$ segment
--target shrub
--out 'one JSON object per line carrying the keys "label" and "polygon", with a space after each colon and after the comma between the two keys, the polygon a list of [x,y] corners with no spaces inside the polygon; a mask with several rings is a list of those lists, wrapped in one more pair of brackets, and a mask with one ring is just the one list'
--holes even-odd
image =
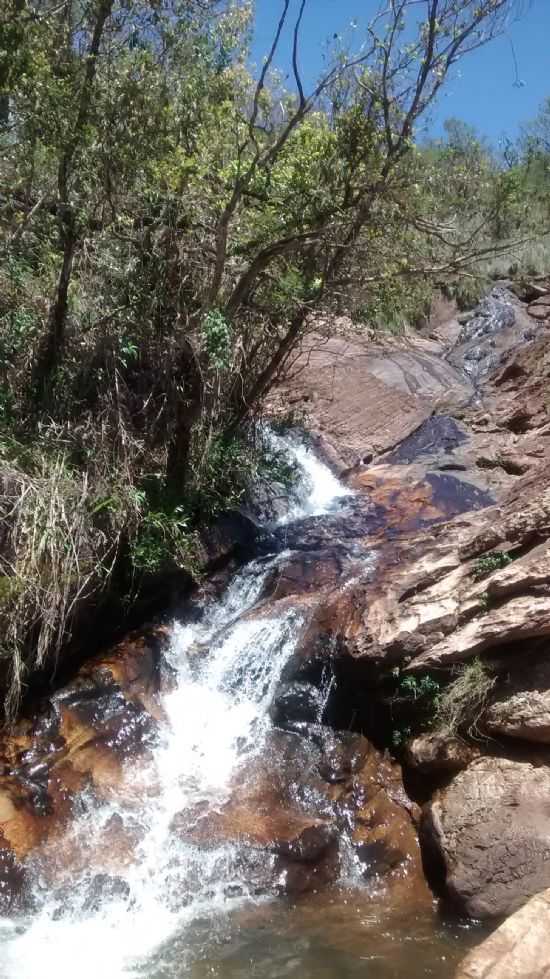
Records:
{"label": "shrub", "polygon": [[489,695],[495,683],[495,678],[489,674],[486,667],[478,657],[458,668],[456,678],[443,690],[438,699],[435,720],[436,728],[451,737],[461,733],[471,734],[477,731],[477,724],[486,704]]}
{"label": "shrub", "polygon": [[473,566],[472,575],[475,580],[481,580],[497,570],[506,566],[512,562],[512,558],[508,553],[500,551],[495,551],[478,559]]}

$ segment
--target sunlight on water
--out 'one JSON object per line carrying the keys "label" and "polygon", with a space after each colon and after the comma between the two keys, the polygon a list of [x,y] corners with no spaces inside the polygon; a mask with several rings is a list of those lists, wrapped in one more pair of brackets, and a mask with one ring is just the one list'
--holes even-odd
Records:
{"label": "sunlight on water", "polygon": [[314,451],[295,433],[283,436],[270,431],[267,437],[271,445],[286,456],[294,464],[299,475],[295,489],[291,493],[287,510],[279,520],[278,524],[286,524],[308,516],[317,516],[330,512],[338,502],[354,494],[338,480],[327,466],[319,460]]}
{"label": "sunlight on water", "polygon": [[[4,921],[1,926],[2,956],[1,979],[37,979],[56,975],[56,979],[114,979],[147,975],[147,959],[179,929],[202,914],[221,912],[227,907],[227,894],[241,893],[243,899],[261,900],[248,889],[249,860],[255,860],[260,874],[273,858],[262,852],[243,859],[243,851],[231,844],[206,849],[178,837],[171,823],[182,810],[191,825],[194,811],[217,810],[226,801],[232,779],[260,752],[270,728],[269,709],[282,670],[295,649],[302,625],[300,614],[289,608],[275,617],[250,614],[261,595],[268,575],[287,554],[252,562],[235,577],[221,601],[205,604],[201,621],[193,624],[175,623],[167,659],[177,675],[175,687],[162,698],[167,723],[150,762],[126,773],[130,801],[99,805],[83,797],[83,812],[66,838],[83,850],[101,841],[113,819],[137,833],[132,859],[115,872],[122,893],[103,895],[92,909],[87,905],[94,871],[87,867],[80,878],[71,877],[63,895],[52,893],[37,867],[35,897],[38,910],[30,921]],[[323,512],[348,493],[309,449],[292,439],[286,449],[302,475],[286,521]]]}

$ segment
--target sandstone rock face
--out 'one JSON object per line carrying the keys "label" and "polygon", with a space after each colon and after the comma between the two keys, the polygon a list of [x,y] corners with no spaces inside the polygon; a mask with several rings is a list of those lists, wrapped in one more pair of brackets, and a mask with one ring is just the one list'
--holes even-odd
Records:
{"label": "sandstone rock face", "polygon": [[550,890],[546,890],[532,898],[509,918],[484,942],[472,951],[461,964],[454,979],[547,979],[550,974]]}
{"label": "sandstone rock face", "polygon": [[483,758],[474,762],[453,780],[449,787],[440,791],[426,808],[423,823],[423,834],[429,845],[437,851],[445,867],[447,892],[463,912],[475,918],[488,918],[511,914],[528,899],[550,884],[550,811],[548,805],[550,789],[550,768],[499,758]]}
{"label": "sandstone rock face", "polygon": [[280,395],[284,408],[289,405],[306,413],[308,428],[321,437],[321,446],[341,471],[360,462],[369,454],[382,452],[396,445],[433,413],[433,403],[466,403],[471,396],[472,387],[457,369],[445,363],[441,356],[442,345],[418,337],[382,345],[358,339],[308,337],[296,375],[297,380],[282,388]]}
{"label": "sandstone rock face", "polygon": [[491,734],[509,736],[530,742],[550,744],[550,662],[545,650],[540,657],[530,655],[520,663],[513,663],[500,682],[495,698],[483,716],[483,725]]}
{"label": "sandstone rock face", "polygon": [[449,736],[446,732],[433,732],[418,736],[407,744],[405,756],[408,764],[413,768],[424,774],[430,775],[436,773],[455,773],[467,767],[480,753],[480,748],[470,745],[458,738]]}
{"label": "sandstone rock face", "polygon": [[[329,597],[321,613],[325,622],[331,614],[334,622],[343,623],[343,634],[353,655],[391,666],[400,664],[414,671],[445,667],[482,655],[494,654],[505,648],[511,651],[514,643],[533,640],[550,635],[550,574],[548,570],[548,539],[550,535],[550,466],[540,467],[537,476],[519,477],[513,490],[499,507],[470,513],[416,534],[402,534],[377,545],[376,574],[359,582],[343,595]],[[411,521],[412,509],[400,518],[405,526]],[[510,556],[506,567],[498,567],[503,554]],[[342,606],[346,598],[349,610],[346,616]],[[399,526],[398,506],[394,518]]]}

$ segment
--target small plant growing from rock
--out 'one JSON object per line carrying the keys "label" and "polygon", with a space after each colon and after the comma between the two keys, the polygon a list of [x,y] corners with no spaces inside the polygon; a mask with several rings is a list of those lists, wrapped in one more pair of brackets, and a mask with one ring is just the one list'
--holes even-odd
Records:
{"label": "small plant growing from rock", "polygon": [[486,667],[478,657],[469,662],[458,667],[456,678],[442,691],[438,698],[435,720],[436,728],[451,737],[462,733],[473,735],[477,730],[477,725],[495,683],[495,677],[491,676]]}
{"label": "small plant growing from rock", "polygon": [[440,684],[433,676],[428,673],[422,675],[408,674],[402,674],[400,668],[396,667],[393,671],[393,676],[396,680],[393,697],[393,704],[398,706],[398,710],[401,715],[401,720],[396,723],[392,731],[392,744],[395,749],[400,749],[412,735],[419,725],[423,728],[432,724],[437,708],[438,700],[440,693]]}
{"label": "small plant growing from rock", "polygon": [[403,727],[397,727],[392,730],[392,744],[394,748],[401,748],[411,736],[412,730],[410,726]]}
{"label": "small plant growing from rock", "polygon": [[512,559],[508,553],[501,551],[494,551],[478,559],[473,566],[472,575],[475,580],[481,580],[495,571],[504,567],[511,563]]}
{"label": "small plant growing from rock", "polygon": [[401,679],[399,685],[399,690],[401,694],[414,700],[422,699],[435,701],[439,695],[440,689],[439,683],[429,674],[420,677],[410,674]]}
{"label": "small plant growing from rock", "polygon": [[481,614],[486,614],[489,612],[491,604],[490,601],[490,597],[487,591],[480,595],[479,600],[480,610]]}

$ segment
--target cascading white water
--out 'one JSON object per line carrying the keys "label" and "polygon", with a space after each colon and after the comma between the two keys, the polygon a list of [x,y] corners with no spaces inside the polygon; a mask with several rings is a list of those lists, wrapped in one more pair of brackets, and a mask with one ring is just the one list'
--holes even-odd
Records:
{"label": "cascading white water", "polygon": [[284,513],[277,522],[281,524],[286,524],[308,516],[322,515],[330,511],[337,502],[352,495],[350,490],[341,483],[308,445],[296,434],[291,433],[283,436],[271,430],[267,434],[267,438],[272,447],[286,456],[295,467],[298,475]]}
{"label": "cascading white water", "polygon": [[[251,562],[235,577],[221,601],[205,605],[201,621],[193,625],[175,623],[168,658],[177,678],[173,689],[162,697],[166,723],[150,764],[126,772],[124,801],[101,805],[82,798],[83,815],[73,825],[71,843],[94,849],[116,820],[137,841],[130,860],[115,872],[123,891],[105,896],[97,906],[89,907],[90,870],[84,871],[80,880],[71,875],[64,898],[49,893],[48,886],[37,871],[35,895],[38,910],[30,921],[6,921],[0,924],[1,979],[37,979],[52,975],[59,979],[114,979],[174,975],[162,969],[163,948],[187,923],[226,904],[228,894],[249,896],[249,867],[243,871],[243,859],[254,860],[258,871],[267,870],[272,857],[260,850],[245,859],[239,847],[227,844],[204,849],[174,833],[173,821],[176,814],[219,810],[226,800],[232,783],[259,753],[271,728],[269,707],[282,670],[295,649],[301,626],[300,614],[288,607],[276,617],[263,615],[261,606],[254,612],[268,576],[285,555]],[[288,520],[325,512],[348,492],[312,452],[293,438],[287,450],[303,475]],[[278,435],[278,449],[286,444]]]}

